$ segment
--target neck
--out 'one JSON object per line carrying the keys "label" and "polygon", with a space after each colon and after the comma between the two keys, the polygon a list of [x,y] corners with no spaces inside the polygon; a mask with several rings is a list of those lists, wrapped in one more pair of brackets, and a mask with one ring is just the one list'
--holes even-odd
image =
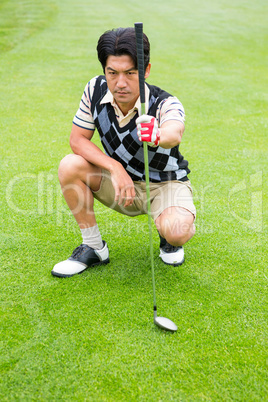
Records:
{"label": "neck", "polygon": [[134,107],[138,98],[133,102],[125,104],[126,103],[119,103],[114,99],[115,102],[125,117],[127,115],[130,110]]}

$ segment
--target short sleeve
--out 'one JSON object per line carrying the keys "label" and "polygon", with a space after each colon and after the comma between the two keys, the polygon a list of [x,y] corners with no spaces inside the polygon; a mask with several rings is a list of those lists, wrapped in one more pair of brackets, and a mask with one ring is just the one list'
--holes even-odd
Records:
{"label": "short sleeve", "polygon": [[78,126],[85,129],[90,130],[95,130],[95,125],[93,117],[91,111],[91,100],[93,95],[96,79],[96,77],[95,77],[87,83],[83,92],[79,107],[73,120],[73,123]]}
{"label": "short sleeve", "polygon": [[167,121],[172,120],[176,120],[181,122],[185,125],[185,112],[183,106],[179,100],[175,97],[167,97],[169,98],[163,100],[159,105],[157,111],[156,116],[159,122],[160,126]]}

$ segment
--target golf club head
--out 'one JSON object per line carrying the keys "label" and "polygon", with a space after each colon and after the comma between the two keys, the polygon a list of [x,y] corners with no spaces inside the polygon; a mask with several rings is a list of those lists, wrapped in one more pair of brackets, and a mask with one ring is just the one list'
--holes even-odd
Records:
{"label": "golf club head", "polygon": [[163,329],[174,332],[178,329],[175,323],[169,319],[164,317],[159,317],[155,316],[154,319],[154,323],[159,327],[162,329]]}

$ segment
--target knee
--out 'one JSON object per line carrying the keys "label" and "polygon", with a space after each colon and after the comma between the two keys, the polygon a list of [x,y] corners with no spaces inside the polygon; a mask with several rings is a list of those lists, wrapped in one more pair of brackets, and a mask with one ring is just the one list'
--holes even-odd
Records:
{"label": "knee", "polygon": [[78,177],[79,172],[82,166],[85,161],[81,156],[73,154],[69,154],[62,159],[59,165],[58,174],[59,180],[61,184],[64,184],[73,180]]}
{"label": "knee", "polygon": [[160,232],[165,239],[166,239],[168,243],[174,246],[181,246],[183,245],[193,237],[195,233],[195,226],[193,220],[189,219],[188,219],[184,221],[182,220],[178,220],[175,225],[175,223],[166,225],[160,229]]}
{"label": "knee", "polygon": [[183,245],[193,237],[195,233],[195,226],[194,224],[190,225],[189,224],[185,224],[178,230],[179,229],[168,230],[165,237],[168,243],[174,246],[181,246]]}

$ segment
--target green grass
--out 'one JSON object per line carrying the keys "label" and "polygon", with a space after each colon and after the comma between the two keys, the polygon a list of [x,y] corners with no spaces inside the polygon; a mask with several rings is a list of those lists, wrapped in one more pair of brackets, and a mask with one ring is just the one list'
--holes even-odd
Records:
{"label": "green grass", "polygon": [[[51,0],[2,0],[0,7],[0,75],[1,194],[0,335],[0,398],[4,401],[261,401],[267,400],[267,91],[267,1],[235,0],[170,2],[102,1],[97,4],[89,1]],[[181,150],[190,163],[192,184],[198,213],[196,236],[185,246],[186,260],[181,268],[167,267],[159,261],[157,232],[153,231],[157,298],[159,313],[172,319],[178,326],[178,333],[166,333],[153,325],[153,301],[149,255],[147,217],[126,218],[97,204],[97,218],[103,237],[109,244],[111,263],[66,280],[51,277],[50,271],[55,263],[67,257],[80,240],[80,233],[62,198],[57,178],[59,160],[70,151],[68,140],[73,118],[86,82],[101,71],[95,50],[98,37],[108,28],[131,25],[142,20],[152,46],[152,72],[148,81],[177,95],[186,109],[186,129]]]}

